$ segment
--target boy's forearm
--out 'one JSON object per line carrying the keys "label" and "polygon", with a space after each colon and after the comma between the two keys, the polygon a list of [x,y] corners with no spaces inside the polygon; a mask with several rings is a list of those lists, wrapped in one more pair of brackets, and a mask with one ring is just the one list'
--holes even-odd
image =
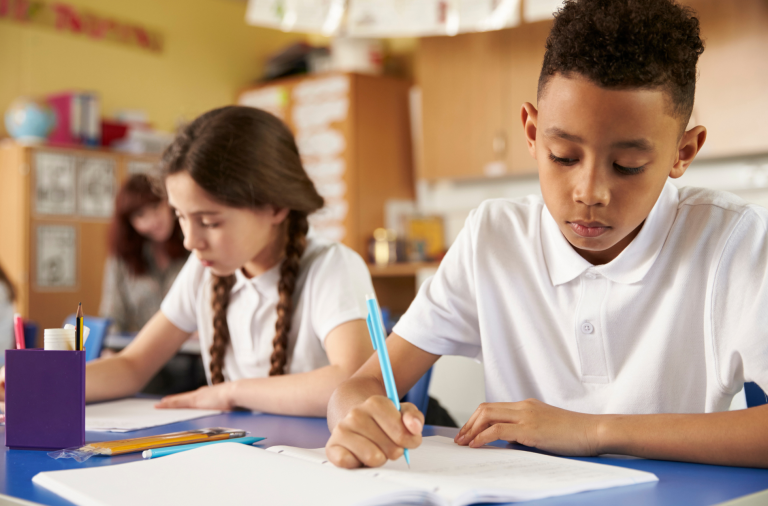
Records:
{"label": "boy's forearm", "polygon": [[350,410],[366,401],[370,397],[376,395],[386,395],[386,390],[382,382],[378,379],[372,376],[366,376],[362,375],[353,377],[341,384],[333,393],[327,406],[327,421],[329,429],[332,431],[336,426],[347,414]]}
{"label": "boy's forearm", "polygon": [[624,454],[653,459],[685,461],[710,464],[768,468],[768,405],[737,411],[703,414],[614,415],[605,415],[600,417],[598,432],[599,436],[599,454]]}

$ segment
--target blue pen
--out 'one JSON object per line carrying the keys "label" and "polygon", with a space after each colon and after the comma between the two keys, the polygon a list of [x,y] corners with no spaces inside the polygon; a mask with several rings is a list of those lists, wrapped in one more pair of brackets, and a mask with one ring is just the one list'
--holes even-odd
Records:
{"label": "blue pen", "polygon": [[[381,318],[379,306],[374,296],[368,295],[366,300],[368,311],[368,316],[366,320],[373,344],[374,350],[378,352],[379,361],[387,396],[394,404],[399,412],[401,409],[398,393],[396,386],[389,356],[385,341],[385,331]],[[404,458],[410,468],[410,460],[409,451],[406,447],[404,450]]]}
{"label": "blue pen", "polygon": [[159,448],[151,449],[143,451],[142,454],[143,458],[148,459],[164,456],[189,450],[209,445],[221,443],[238,443],[250,445],[256,442],[264,440],[264,437],[243,437],[239,438],[235,438],[213,441]]}

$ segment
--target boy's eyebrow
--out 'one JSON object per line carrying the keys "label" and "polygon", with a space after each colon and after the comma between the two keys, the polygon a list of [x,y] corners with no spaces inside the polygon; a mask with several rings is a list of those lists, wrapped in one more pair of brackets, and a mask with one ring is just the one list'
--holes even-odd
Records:
{"label": "boy's eyebrow", "polygon": [[632,139],[634,140],[619,141],[612,144],[612,148],[627,149],[633,149],[641,151],[652,151],[653,147],[652,143],[646,139]]}
{"label": "boy's eyebrow", "polygon": [[544,132],[547,137],[554,137],[577,143],[584,143],[583,139],[577,135],[571,134],[557,127],[550,127]]}
{"label": "boy's eyebrow", "polygon": [[[641,151],[653,151],[653,145],[649,140],[642,138],[639,139],[635,139],[615,142],[611,146],[612,148],[625,149],[635,149]],[[581,144],[585,143],[583,139],[577,135],[571,134],[557,127],[551,127],[544,131],[546,136],[560,138],[572,142]]]}

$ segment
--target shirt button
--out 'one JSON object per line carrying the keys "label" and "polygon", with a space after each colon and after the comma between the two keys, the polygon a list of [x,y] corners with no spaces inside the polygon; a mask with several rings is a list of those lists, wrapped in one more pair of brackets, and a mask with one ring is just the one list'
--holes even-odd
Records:
{"label": "shirt button", "polygon": [[594,325],[589,322],[586,321],[581,324],[581,329],[582,333],[587,334],[592,334],[594,331]]}
{"label": "shirt button", "polygon": [[597,275],[592,271],[587,271],[585,275],[587,279],[593,280],[591,279],[596,279]]}

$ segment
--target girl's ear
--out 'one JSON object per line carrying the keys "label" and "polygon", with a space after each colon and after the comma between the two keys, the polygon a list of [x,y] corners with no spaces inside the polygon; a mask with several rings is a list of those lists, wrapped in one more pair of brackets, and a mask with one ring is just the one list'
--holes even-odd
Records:
{"label": "girl's ear", "polygon": [[272,220],[275,225],[282,223],[287,217],[290,212],[290,208],[281,208],[274,206],[272,206],[273,211],[273,215]]}

